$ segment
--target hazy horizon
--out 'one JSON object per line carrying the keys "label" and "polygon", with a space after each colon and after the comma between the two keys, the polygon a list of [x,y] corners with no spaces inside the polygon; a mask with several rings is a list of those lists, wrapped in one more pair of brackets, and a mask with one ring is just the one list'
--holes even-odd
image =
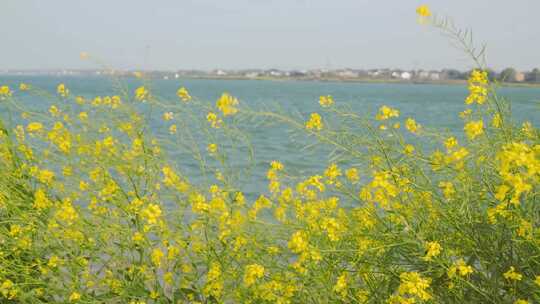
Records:
{"label": "hazy horizon", "polygon": [[[233,72],[250,71],[267,71],[271,70],[286,71],[316,71],[318,70],[325,71],[348,70],[359,71],[386,70],[407,72],[434,71],[456,70],[463,73],[470,72],[474,67],[467,69],[462,69],[451,67],[445,67],[437,69],[424,69],[420,68],[414,69],[406,69],[398,67],[375,67],[371,68],[351,67],[344,67],[328,69],[325,67],[315,67],[298,69],[290,68],[275,68],[271,67],[265,68],[250,67],[244,68],[231,68],[227,69],[217,68],[204,68],[166,69],[151,69],[127,68],[121,69],[113,67],[104,67],[102,68],[97,67],[93,68],[51,68],[35,69],[31,68],[11,69],[0,69],[0,72],[15,72],[30,73],[34,72],[39,73],[79,72],[85,73],[86,72],[102,72],[106,73],[111,71],[123,73],[144,72],[166,72],[170,73],[177,72],[203,72],[208,73],[215,72],[220,70]],[[534,69],[539,69],[536,67],[530,67],[532,68],[516,69],[517,72],[530,72]],[[498,73],[507,68],[495,69],[488,67],[487,69]],[[516,67],[508,67],[512,69]]]}
{"label": "hazy horizon", "polygon": [[540,28],[536,24],[536,12],[540,11],[540,1],[530,0],[514,1],[465,0],[395,1],[342,0],[333,2],[320,0],[232,0],[225,2],[205,0],[115,1],[96,0],[89,2],[60,0],[47,2],[36,0],[6,0],[0,13],[0,25],[4,30],[0,70],[12,69],[31,70],[92,69],[99,66],[79,59],[80,52],[86,52],[118,69],[173,70],[184,69],[269,69],[353,68],[366,69],[374,68],[431,69],[453,68],[465,71],[473,65],[464,54],[452,47],[448,40],[435,30],[416,23],[415,8],[420,4],[428,4],[436,14],[451,17],[460,28],[472,28],[477,44],[486,43],[488,65],[497,70],[510,66],[522,71],[539,67]]}

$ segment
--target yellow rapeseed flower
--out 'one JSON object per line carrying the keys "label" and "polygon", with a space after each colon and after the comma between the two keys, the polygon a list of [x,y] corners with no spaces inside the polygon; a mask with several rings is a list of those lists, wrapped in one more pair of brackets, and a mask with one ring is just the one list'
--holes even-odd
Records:
{"label": "yellow rapeseed flower", "polygon": [[25,83],[20,83],[19,88],[20,91],[26,91],[30,89],[30,85],[29,85]]}
{"label": "yellow rapeseed flower", "polygon": [[449,269],[447,275],[448,273],[449,278],[453,278],[457,275],[464,277],[468,276],[469,274],[473,273],[474,270],[473,270],[472,266],[466,264],[464,260],[462,259],[458,259]]}
{"label": "yellow rapeseed flower", "polygon": [[275,160],[270,163],[271,168],[277,171],[279,171],[283,170],[284,166],[281,162]]}
{"label": "yellow rapeseed flower", "polygon": [[207,151],[212,154],[213,154],[217,152],[218,148],[217,144],[213,143],[212,143],[207,146]]}
{"label": "yellow rapeseed flower", "polygon": [[376,119],[379,120],[386,120],[391,118],[395,118],[399,117],[399,111],[396,109],[394,109],[385,105],[383,105],[379,110],[376,116]]}
{"label": "yellow rapeseed flower", "polygon": [[335,180],[338,177],[342,175],[340,168],[334,163],[333,163],[325,170],[324,174],[327,179],[331,181]]}
{"label": "yellow rapeseed flower", "polygon": [[417,14],[421,17],[430,17],[432,14],[428,6],[426,5],[420,5],[416,10]]}
{"label": "yellow rapeseed flower", "polygon": [[470,76],[468,80],[468,84],[469,94],[465,100],[465,104],[471,104],[475,102],[481,105],[486,101],[488,93],[487,87],[488,81],[488,76],[486,71],[475,70],[472,71]]}
{"label": "yellow rapeseed flower", "polygon": [[192,98],[189,93],[187,89],[183,87],[182,87],[178,89],[177,94],[177,95],[183,102],[187,102],[191,100]]}
{"label": "yellow rapeseed flower", "polygon": [[450,182],[441,181],[438,186],[442,189],[444,197],[447,199],[451,199],[455,193],[456,192],[453,184]]}
{"label": "yellow rapeseed flower", "polygon": [[88,113],[86,112],[80,112],[79,115],[78,114],[80,120],[82,121],[86,121],[88,118]]}
{"label": "yellow rapeseed flower", "polygon": [[351,183],[355,183],[359,181],[359,174],[357,169],[355,168],[351,168],[347,170],[346,170],[345,174],[347,178]]}
{"label": "yellow rapeseed flower", "polygon": [[55,175],[54,172],[53,172],[49,170],[40,170],[38,173],[37,177],[39,181],[45,184],[50,184],[54,178]]}
{"label": "yellow rapeseed flower", "polygon": [[49,109],[49,114],[50,112],[51,116],[55,117],[59,116],[60,112],[60,111],[56,105],[51,105]]}
{"label": "yellow rapeseed flower", "polygon": [[159,268],[161,265],[164,254],[160,248],[154,248],[151,254],[151,258],[152,262],[155,266]]}
{"label": "yellow rapeseed flower", "polygon": [[161,218],[162,212],[162,211],[159,205],[155,204],[149,204],[148,206],[141,211],[141,215],[144,220],[149,224],[156,224],[159,219]]}
{"label": "yellow rapeseed flower", "polygon": [[343,272],[338,278],[333,288],[334,292],[335,292],[343,298],[345,298],[347,294],[348,283],[349,277],[348,279],[348,274],[345,272]]}
{"label": "yellow rapeseed flower", "polygon": [[71,302],[75,302],[79,300],[80,300],[81,296],[80,293],[76,292],[72,292],[70,296],[69,297],[69,301]]}
{"label": "yellow rapeseed flower", "polygon": [[7,98],[12,96],[12,92],[9,86],[3,85],[5,86],[0,86],[0,98],[3,99]]}
{"label": "yellow rapeseed flower", "polygon": [[485,85],[488,84],[488,76],[487,71],[480,70],[474,69],[471,73],[469,80],[470,83],[476,83],[481,85]]}
{"label": "yellow rapeseed flower", "polygon": [[87,182],[81,180],[79,183],[79,189],[82,191],[87,191],[89,188],[89,186]]}
{"label": "yellow rapeseed flower", "polygon": [[217,100],[216,105],[216,106],[223,114],[223,116],[227,116],[236,114],[239,110],[234,106],[237,106],[239,102],[238,103],[238,99],[234,97],[227,93],[223,93],[221,97]]}
{"label": "yellow rapeseed flower", "polygon": [[431,258],[438,256],[440,253],[442,248],[440,244],[438,242],[434,241],[430,242],[427,242],[425,245],[426,250],[426,254],[423,259],[429,261],[433,259]]}
{"label": "yellow rapeseed flower", "polygon": [[166,121],[172,120],[174,118],[174,114],[171,112],[167,112],[163,114],[163,119]]}
{"label": "yellow rapeseed flower", "polygon": [[417,133],[421,126],[415,120],[411,118],[407,118],[407,119],[405,122],[405,126],[408,131],[412,133]]}
{"label": "yellow rapeseed flower", "polygon": [[80,96],[77,96],[75,99],[76,103],[80,105],[81,105],[85,104],[85,100],[84,97]]}
{"label": "yellow rapeseed flower", "polygon": [[291,238],[288,243],[288,246],[291,251],[298,254],[306,251],[308,247],[309,243],[308,242],[306,233],[303,231],[296,231],[291,237]]}
{"label": "yellow rapeseed flower", "polygon": [[507,193],[512,189],[508,186],[503,184],[499,186],[498,186],[495,194],[494,197],[498,200],[502,202],[506,197]]}
{"label": "yellow rapeseed flower", "polygon": [[414,153],[415,149],[416,148],[412,145],[409,144],[405,145],[404,149],[404,153],[408,155],[410,155]]}
{"label": "yellow rapeseed flower", "polygon": [[211,124],[212,128],[220,128],[222,123],[222,120],[213,112],[209,112],[206,117],[208,122]]}
{"label": "yellow rapeseed flower", "polygon": [[132,237],[132,241],[138,244],[140,244],[144,239],[144,235],[140,232],[135,232]]}
{"label": "yellow rapeseed flower", "polygon": [[426,301],[431,299],[432,297],[430,293],[426,290],[430,287],[431,280],[428,278],[424,278],[417,272],[405,272],[400,275],[401,284],[399,286],[398,291],[400,295],[405,295],[416,296],[422,300]]}
{"label": "yellow rapeseed flower", "polygon": [[64,98],[68,97],[69,93],[69,89],[65,86],[66,85],[62,83],[57,86],[57,92],[60,96]]}
{"label": "yellow rapeseed flower", "polygon": [[169,284],[167,285],[172,285],[174,282],[174,274],[172,272],[168,272],[164,274],[164,279],[165,283]]}
{"label": "yellow rapeseed flower", "polygon": [[329,107],[334,104],[334,101],[332,96],[328,95],[329,96],[320,96],[319,100],[319,104],[323,107]]}
{"label": "yellow rapeseed flower", "polygon": [[52,255],[48,260],[47,266],[51,268],[55,268],[62,264],[63,263],[62,259],[61,259],[57,256],[56,255]]}
{"label": "yellow rapeseed flower", "polygon": [[450,151],[450,150],[458,145],[458,142],[456,138],[452,136],[452,137],[447,138],[444,143],[445,146],[448,151]]}
{"label": "yellow rapeseed flower", "polygon": [[34,197],[34,201],[33,208],[40,210],[45,209],[51,206],[52,206],[52,202],[50,201],[46,195],[46,193],[41,189],[39,189],[35,192]]}
{"label": "yellow rapeseed flower", "polygon": [[3,282],[0,286],[0,293],[1,293],[3,297],[8,298],[6,299],[11,300],[15,298],[17,294],[17,289],[15,288],[15,284],[10,280],[8,279],[4,281]]}
{"label": "yellow rapeseed flower", "polygon": [[29,123],[26,128],[29,133],[33,133],[42,131],[43,129],[43,125],[41,123],[37,122],[31,122],[33,123]]}
{"label": "yellow rapeseed flower", "polygon": [[464,130],[468,138],[472,140],[484,133],[483,126],[483,122],[484,121],[480,120],[478,121],[473,121],[469,122],[464,126]]}
{"label": "yellow rapeseed flower", "polygon": [[56,218],[61,221],[69,225],[73,224],[79,217],[79,216],[76,210],[73,206],[71,200],[67,199],[64,199],[59,209],[56,213]]}
{"label": "yellow rapeseed flower", "polygon": [[203,291],[205,294],[214,296],[215,297],[220,297],[222,293],[223,287],[223,283],[221,279],[221,275],[222,273],[220,264],[216,262],[212,262],[207,273],[206,279],[207,281]]}
{"label": "yellow rapeseed flower", "polygon": [[139,87],[135,90],[135,99],[141,101],[145,101],[149,96],[149,91],[143,86]]}
{"label": "yellow rapeseed flower", "polygon": [[263,277],[264,276],[265,268],[262,266],[258,264],[251,264],[246,266],[243,280],[245,285],[249,287],[250,286],[254,284],[258,279]]}
{"label": "yellow rapeseed flower", "polygon": [[319,131],[323,129],[324,124],[323,124],[321,116],[317,113],[312,113],[310,116],[310,118],[305,124],[306,129],[310,130]]}
{"label": "yellow rapeseed flower", "polygon": [[504,278],[508,280],[521,281],[523,276],[518,272],[516,272],[514,266],[511,266],[508,271],[503,274]]}

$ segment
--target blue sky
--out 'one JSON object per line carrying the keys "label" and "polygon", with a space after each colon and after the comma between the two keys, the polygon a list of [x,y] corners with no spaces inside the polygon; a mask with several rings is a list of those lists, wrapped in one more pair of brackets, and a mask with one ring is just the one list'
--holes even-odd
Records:
{"label": "blue sky", "polygon": [[489,65],[498,69],[510,66],[525,69],[540,66],[540,29],[537,15],[540,10],[540,0],[438,0],[426,1],[404,0],[147,0],[49,0],[3,0],[0,12],[0,32],[2,39],[0,54],[0,69],[92,68],[97,66],[80,60],[79,53],[85,51],[118,69],[154,69],[271,68],[298,69],[320,67],[338,68],[343,67],[363,68],[386,67],[437,69],[445,67],[470,68],[472,63],[435,30],[419,25],[416,21],[415,8],[420,4],[427,4],[439,15],[451,16],[456,23],[464,28],[473,28],[477,43],[487,43]]}

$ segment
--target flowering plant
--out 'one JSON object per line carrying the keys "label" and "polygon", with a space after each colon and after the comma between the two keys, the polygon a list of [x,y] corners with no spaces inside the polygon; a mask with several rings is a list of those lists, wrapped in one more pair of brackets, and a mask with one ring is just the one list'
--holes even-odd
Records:
{"label": "flowering plant", "polygon": [[[481,64],[469,77],[469,95],[464,102],[463,134],[448,135],[436,132],[409,117],[402,117],[399,110],[385,105],[368,120],[346,110],[331,96],[320,96],[321,113],[313,113],[301,120],[279,113],[247,108],[236,98],[225,92],[214,105],[198,100],[185,88],[178,89],[176,101],[161,98],[148,82],[133,91],[120,89],[118,95],[87,98],[77,96],[63,84],[58,85],[56,102],[45,112],[32,110],[17,99],[20,94],[46,95],[33,85],[21,84],[19,91],[1,85],[0,98],[11,112],[20,114],[24,123],[12,125],[0,120],[0,297],[3,303],[43,303],[58,302],[107,303],[531,303],[540,301],[540,132],[529,122],[514,124],[508,103],[496,95],[496,84],[489,82]],[[314,144],[333,148],[338,156],[321,173],[310,176],[295,176],[278,159],[267,165],[268,191],[251,200],[241,190],[238,176],[247,172],[230,164],[230,154],[242,153],[250,164],[254,154],[241,122],[253,118],[276,121],[304,133]],[[462,42],[465,49],[478,64],[481,58],[448,21],[434,18],[426,5],[418,8],[419,17]],[[206,179],[197,179],[169,156],[175,150],[199,163],[199,175]],[[163,132],[149,128],[152,113],[158,112]],[[420,140],[428,140],[435,148],[423,146]],[[362,132],[350,131],[360,125]]]}

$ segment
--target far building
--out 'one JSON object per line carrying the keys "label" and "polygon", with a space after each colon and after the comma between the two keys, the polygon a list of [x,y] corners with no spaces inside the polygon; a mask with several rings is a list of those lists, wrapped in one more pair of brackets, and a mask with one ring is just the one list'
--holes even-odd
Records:
{"label": "far building", "polygon": [[430,72],[429,75],[429,79],[433,81],[439,81],[440,79],[440,73],[438,72]]}
{"label": "far building", "polygon": [[517,82],[521,82],[525,81],[526,76],[525,73],[521,72],[517,72],[515,75],[515,81]]}
{"label": "far building", "polygon": [[422,70],[417,72],[417,78],[420,79],[428,79],[430,75],[431,74],[427,71],[424,71]]}
{"label": "far building", "polygon": [[307,71],[300,71],[292,70],[294,71],[290,71],[290,75],[288,76],[293,77],[305,77],[307,75]]}
{"label": "far building", "polygon": [[339,77],[348,78],[353,78],[358,77],[358,73],[357,73],[350,69],[344,69],[346,70],[341,70],[337,72],[337,74]]}
{"label": "far building", "polygon": [[280,77],[284,74],[282,72],[276,69],[270,69],[268,72],[269,75],[275,77]]}
{"label": "far building", "polygon": [[224,71],[220,69],[218,70],[214,73],[218,76],[224,76],[228,74]]}
{"label": "far building", "polygon": [[244,75],[249,78],[254,78],[259,77],[259,73],[257,72],[248,72]]}
{"label": "far building", "polygon": [[402,72],[400,76],[402,78],[400,79],[406,80],[410,80],[412,78],[412,74],[409,72]]}

